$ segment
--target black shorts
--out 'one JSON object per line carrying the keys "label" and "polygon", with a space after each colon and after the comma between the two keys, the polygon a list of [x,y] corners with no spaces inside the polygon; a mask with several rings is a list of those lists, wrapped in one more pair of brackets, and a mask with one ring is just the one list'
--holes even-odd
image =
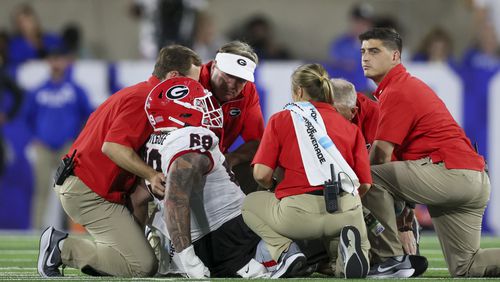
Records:
{"label": "black shorts", "polygon": [[196,254],[209,269],[211,273],[211,277],[237,277],[236,271],[240,270],[244,266],[255,256],[257,245],[261,239],[245,224],[241,215],[240,215],[223,224],[223,225],[216,230],[210,233],[193,243]]}

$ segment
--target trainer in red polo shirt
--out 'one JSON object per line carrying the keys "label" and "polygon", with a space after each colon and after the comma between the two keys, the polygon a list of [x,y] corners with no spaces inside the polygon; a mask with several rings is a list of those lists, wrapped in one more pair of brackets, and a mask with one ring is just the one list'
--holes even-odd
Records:
{"label": "trainer in red polo shirt", "polygon": [[[264,130],[264,121],[259,101],[259,97],[254,83],[254,73],[258,60],[257,56],[253,50],[248,44],[238,41],[233,41],[222,46],[217,53],[215,60],[203,65],[200,76],[200,83],[212,93],[223,109],[224,119],[224,123],[222,132],[215,132],[220,138],[220,146],[221,150],[226,156],[228,163],[232,167],[240,163],[251,161],[256,151]],[[226,154],[230,147],[240,135],[244,139],[245,143],[230,154]]]}
{"label": "trainer in red polo shirt", "polygon": [[[380,101],[380,118],[375,140],[370,151],[370,156],[373,186],[363,199],[363,204],[385,228],[382,236],[370,239],[373,262],[382,262],[371,267],[369,277],[401,277],[417,276],[424,272],[428,264],[423,258],[410,257],[403,254],[413,255],[417,253],[417,243],[411,228],[398,228],[394,211],[394,201],[402,201],[427,205],[437,235],[439,239],[450,274],[454,277],[471,277],[500,276],[500,268],[493,258],[500,257],[500,249],[480,249],[481,228],[482,218],[489,199],[490,189],[489,177],[484,170],[485,163],[482,157],[475,152],[464,132],[450,114],[442,100],[425,83],[409,74],[401,63],[402,38],[394,29],[384,28],[375,28],[360,35],[362,59],[361,63],[366,77],[372,79],[378,86],[375,95]],[[394,155],[399,161],[391,161]]]}
{"label": "trainer in red polo shirt", "polygon": [[403,65],[399,64],[390,71],[379,85],[375,93],[380,103],[380,120],[375,140],[383,140],[395,144],[394,153],[398,160],[416,160],[429,156],[434,163],[443,162],[448,169],[469,169],[479,171],[484,170],[484,159],[475,152],[468,138],[450,114],[442,100],[435,94],[433,90],[421,81],[408,73]]}
{"label": "trainer in red polo shirt", "polygon": [[42,277],[62,276],[58,268],[63,265],[78,269],[85,273],[90,273],[121,277],[147,277],[155,274],[158,266],[154,251],[145,237],[143,224],[147,215],[147,200],[151,195],[143,188],[132,189],[136,183],[136,178],[142,178],[148,181],[151,192],[163,197],[165,186],[166,176],[147,164],[138,153],[153,131],[144,108],[148,94],[162,80],[180,76],[187,76],[197,80],[201,69],[201,61],[196,53],[187,47],[176,45],[171,45],[160,50],[152,75],[148,80],[123,89],[109,97],[90,117],[68,154],[74,157],[74,169],[61,164],[59,171],[70,171],[60,174],[54,188],[65,211],[75,222],[85,227],[92,239],[74,237],[50,227],[41,235],[38,271]]}
{"label": "trainer in red polo shirt", "polygon": [[[275,114],[271,117],[265,130],[263,138],[252,164],[263,164],[273,169],[279,166],[283,168],[284,172],[284,178],[276,187],[275,194],[278,199],[289,196],[303,194],[306,192],[322,189],[324,187],[311,186],[308,181],[301,156],[299,146],[290,111],[284,110]],[[327,103],[319,102],[311,102],[319,112],[327,128],[327,133],[348,164],[349,164],[359,179],[359,183],[372,183],[365,141],[358,127],[347,120],[336,111],[333,106]]]}
{"label": "trainer in red polo shirt", "polygon": [[[226,44],[219,49],[215,59],[202,67],[200,78],[200,83],[207,89],[211,91],[223,110],[224,120],[222,129],[214,131],[220,139],[219,145],[221,150],[225,155],[227,164],[233,171],[243,191],[247,194],[256,190],[258,185],[253,179],[250,164],[256,152],[264,130],[264,121],[254,80],[254,72],[259,58],[249,45],[240,41],[234,41]],[[239,136],[243,137],[244,143],[231,152],[227,152]]]}
{"label": "trainer in red polo shirt", "polygon": [[[225,101],[220,101],[224,116],[224,124],[222,132],[216,132],[221,137],[220,148],[223,153],[227,153],[227,151],[240,134],[245,142],[261,139],[264,129],[264,121],[255,84],[247,81],[240,93],[233,99]],[[218,97],[210,82],[211,74],[211,69],[213,68],[214,60],[202,66],[200,77],[200,83],[207,89],[213,93],[215,97]]]}
{"label": "trainer in red polo shirt", "polygon": [[86,125],[70,149],[70,155],[76,148],[77,152],[75,159],[76,165],[74,171],[75,175],[96,193],[108,201],[124,204],[129,189],[133,186],[136,179],[135,175],[121,168],[100,150],[104,142],[113,142],[131,148],[137,152],[148,139],[153,130],[144,111],[144,103],[149,92],[161,81],[152,75],[148,81],[142,82],[133,86],[125,88],[114,94],[103,103],[89,118]]}

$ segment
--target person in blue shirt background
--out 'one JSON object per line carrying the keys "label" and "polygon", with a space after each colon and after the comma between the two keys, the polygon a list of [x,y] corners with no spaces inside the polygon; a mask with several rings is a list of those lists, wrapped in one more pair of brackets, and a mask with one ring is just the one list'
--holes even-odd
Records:
{"label": "person in blue shirt background", "polygon": [[24,93],[13,78],[9,76],[6,65],[7,59],[7,49],[8,37],[7,33],[0,29],[0,177],[2,176],[7,165],[7,159],[6,161],[7,152],[4,137],[4,125],[12,121],[17,115],[21,107]]}
{"label": "person in blue shirt background", "polygon": [[[48,51],[47,61],[50,67],[50,78],[39,87],[33,90],[26,99],[25,116],[26,122],[32,133],[32,146],[36,154],[36,159],[34,163],[34,170],[36,183],[32,201],[32,228],[39,229],[47,225],[44,221],[44,217],[47,212],[50,189],[53,184],[52,176],[54,171],[58,166],[62,156],[66,153],[92,111],[87,95],[83,88],[73,81],[71,77],[71,60],[65,48],[55,48]],[[65,221],[57,219],[57,213],[50,216],[56,220],[47,223],[63,226]],[[62,217],[62,211],[59,207],[59,213]]]}
{"label": "person in blue shirt background", "polygon": [[59,34],[46,32],[43,30],[37,15],[31,6],[27,4],[21,4],[15,11],[13,15],[13,24],[16,30],[16,34],[11,37],[9,44],[9,53],[8,64],[14,68],[23,63],[29,60],[46,58],[48,50],[61,46],[62,40]]}
{"label": "person in blue shirt background", "polygon": [[330,59],[329,64],[326,64],[327,69],[331,77],[341,77],[353,83],[358,91],[363,92],[367,92],[371,91],[368,79],[364,75],[363,69],[359,63],[361,60],[360,43],[358,37],[360,34],[370,29],[373,25],[375,20],[373,7],[367,3],[362,3],[354,6],[351,11],[349,21],[349,30],[344,34],[339,37],[332,42],[329,49],[329,55]]}

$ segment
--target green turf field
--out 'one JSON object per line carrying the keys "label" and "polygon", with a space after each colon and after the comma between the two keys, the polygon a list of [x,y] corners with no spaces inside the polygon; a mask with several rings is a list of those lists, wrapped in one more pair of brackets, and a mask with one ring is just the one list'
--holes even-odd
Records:
{"label": "green turf field", "polygon": [[[38,235],[19,233],[8,233],[4,232],[0,234],[0,281],[19,280],[41,280],[36,271],[36,267],[38,252]],[[466,279],[450,279],[437,238],[432,235],[424,235],[422,239],[421,246],[422,253],[429,259],[429,268],[422,278],[419,279],[444,281],[449,280],[457,281]],[[175,278],[125,279],[97,278],[86,276],[73,269],[65,269],[65,279],[58,279],[58,281],[70,280],[73,281],[104,280],[145,280],[149,281],[158,280],[179,280],[179,278]],[[485,248],[492,247],[500,247],[500,237],[483,237],[481,246]],[[305,280],[309,281],[314,280],[325,280],[326,277],[319,274],[314,274],[310,279],[292,279],[295,281]],[[224,279],[227,280],[239,280],[237,279]],[[215,280],[225,280],[223,279],[212,279]],[[500,257],[497,262],[500,263]]]}

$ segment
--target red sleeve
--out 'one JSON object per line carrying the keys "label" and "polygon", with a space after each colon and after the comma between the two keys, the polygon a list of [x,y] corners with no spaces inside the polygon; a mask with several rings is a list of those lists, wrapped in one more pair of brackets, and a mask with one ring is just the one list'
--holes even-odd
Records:
{"label": "red sleeve", "polygon": [[248,97],[249,101],[245,110],[245,118],[243,122],[243,126],[241,134],[242,138],[247,142],[253,140],[261,140],[264,130],[264,120],[259,101],[259,98],[254,85],[251,89],[251,93]]}
{"label": "red sleeve", "polygon": [[148,121],[144,109],[144,104],[145,100],[140,97],[131,97],[133,98],[126,99],[119,109],[113,109],[116,111],[114,119],[107,133],[104,141],[117,143],[137,150],[144,144],[152,131],[151,126]]}
{"label": "red sleeve", "polygon": [[360,183],[372,183],[372,179],[369,161],[368,152],[366,146],[365,140],[359,128],[356,128],[356,135],[354,147],[353,149],[354,165],[353,169],[359,179]]}
{"label": "red sleeve", "polygon": [[367,143],[372,144],[375,138],[377,130],[379,118],[379,104],[365,97],[364,96],[360,102],[359,125],[361,129]]}
{"label": "red sleeve", "polygon": [[258,149],[252,163],[252,165],[259,163],[259,164],[263,164],[273,169],[275,168],[277,163],[280,151],[280,145],[278,140],[278,136],[276,130],[276,121],[275,116],[272,116],[269,121],[269,122],[264,131],[264,133]]}
{"label": "red sleeve", "polygon": [[412,102],[407,100],[403,95],[403,93],[390,91],[383,94],[386,97],[382,97],[380,101],[380,114],[378,127],[375,140],[383,140],[400,146],[414,124],[414,111],[409,108],[412,107]]}

